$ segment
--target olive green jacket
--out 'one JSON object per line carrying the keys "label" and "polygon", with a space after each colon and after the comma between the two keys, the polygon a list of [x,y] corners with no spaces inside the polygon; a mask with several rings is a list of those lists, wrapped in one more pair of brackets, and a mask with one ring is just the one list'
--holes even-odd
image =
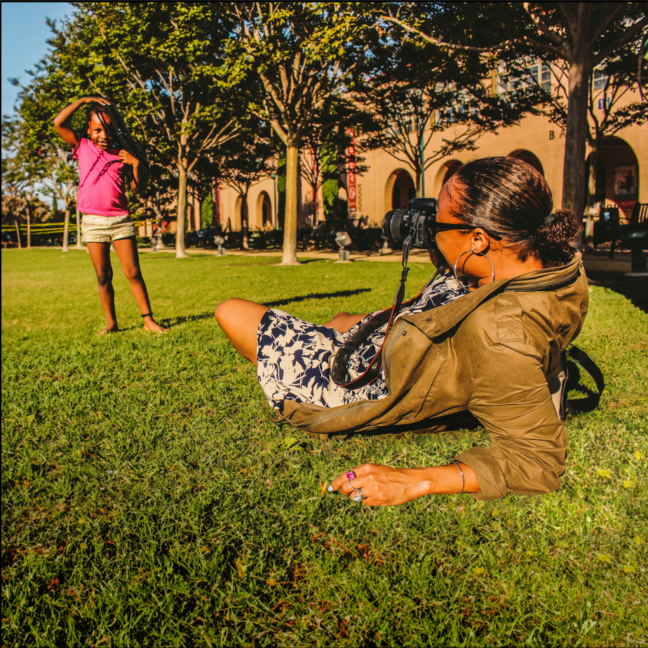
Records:
{"label": "olive green jacket", "polygon": [[399,317],[387,337],[382,354],[389,394],[381,400],[362,401],[334,408],[284,401],[281,419],[316,436],[377,430],[395,432],[425,427],[426,431],[439,432],[471,414],[487,429],[493,442],[489,448],[473,447],[455,458],[474,469],[481,492],[473,496],[479,499],[501,498],[509,492],[526,495],[547,493],[556,489],[565,468],[567,432],[558,412],[563,380],[562,353],[580,332],[588,307],[588,286],[579,252],[565,266],[532,272],[509,280],[495,281],[436,310]]}

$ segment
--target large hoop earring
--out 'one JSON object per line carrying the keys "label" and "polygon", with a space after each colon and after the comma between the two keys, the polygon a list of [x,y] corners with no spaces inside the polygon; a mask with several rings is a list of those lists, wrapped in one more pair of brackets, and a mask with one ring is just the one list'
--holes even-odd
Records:
{"label": "large hoop earring", "polygon": [[453,273],[455,278],[459,283],[463,285],[463,284],[458,277],[456,272],[458,263],[461,258],[466,254],[473,254],[475,253],[471,250],[470,250],[463,253],[457,258],[453,267]]}
{"label": "large hoop earring", "polygon": [[465,252],[460,255],[455,262],[453,269],[453,273],[457,282],[459,279],[457,276],[456,270],[459,260],[466,254],[472,254],[478,256],[484,257],[489,262],[492,271],[490,283],[494,282],[495,274],[494,267],[491,261],[488,256],[484,253],[480,253],[476,252],[472,249]]}

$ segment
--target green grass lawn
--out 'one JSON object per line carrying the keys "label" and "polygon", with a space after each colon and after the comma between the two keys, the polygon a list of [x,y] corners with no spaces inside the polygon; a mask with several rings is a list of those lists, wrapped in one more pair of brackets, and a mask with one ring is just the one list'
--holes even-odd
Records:
{"label": "green grass lawn", "polygon": [[[144,333],[134,300],[113,254],[120,334],[97,338],[104,321],[88,254],[76,250],[2,251],[3,450],[2,455],[2,627],[5,646],[423,646],[428,645],[633,646],[648,643],[646,458],[648,454],[648,316],[616,292],[592,286],[590,314],[578,342],[601,366],[609,385],[598,410],[569,420],[570,450],[561,488],[550,495],[478,502],[466,496],[426,496],[401,507],[370,509],[322,492],[319,486],[351,466],[370,461],[406,467],[441,464],[474,443],[489,444],[481,431],[394,440],[378,437],[318,442],[273,421],[253,368],[234,352],[212,318],[216,304],[234,295],[268,303],[315,322],[324,322],[339,311],[364,312],[391,304],[400,274],[397,263],[362,262],[343,266],[321,260],[290,268],[277,267],[278,258],[196,256],[181,261],[167,255],[143,254],[142,265],[157,319],[171,326],[167,337]],[[414,263],[408,284],[411,296],[428,280],[432,266]]]}

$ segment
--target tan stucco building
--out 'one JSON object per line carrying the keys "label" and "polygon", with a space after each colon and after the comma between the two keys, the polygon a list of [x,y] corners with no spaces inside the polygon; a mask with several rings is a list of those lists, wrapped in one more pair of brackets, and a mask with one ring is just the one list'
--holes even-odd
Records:
{"label": "tan stucco building", "polygon": [[[501,129],[496,133],[486,134],[478,140],[476,150],[445,158],[432,165],[424,174],[425,196],[437,197],[445,180],[460,166],[474,159],[489,156],[515,156],[529,162],[542,172],[553,192],[555,207],[559,208],[561,204],[565,136],[558,127],[542,116],[528,116],[517,126]],[[634,202],[648,203],[648,125],[632,125],[619,132],[615,137],[606,139],[599,149],[597,192],[599,200],[607,206],[619,204],[621,218],[629,219]],[[414,195],[413,172],[387,152],[380,150],[359,154],[364,156],[368,171],[356,177],[357,193],[357,209],[348,216],[354,219],[361,219],[362,226],[379,226],[386,212],[396,206],[406,206],[408,198]],[[276,204],[278,197],[274,179],[269,177],[251,187],[248,198],[249,222],[250,229],[273,227],[276,223]],[[218,194],[221,223],[235,230],[241,229],[241,199],[231,187],[221,187]],[[317,217],[313,215],[311,189],[302,179],[300,193],[300,225],[313,225],[315,218],[323,221],[321,190],[318,199]],[[200,228],[200,205],[195,205],[191,230]],[[344,173],[341,178],[340,197],[347,199],[348,176]],[[448,136],[446,131],[434,135],[428,148],[431,153],[442,137]],[[626,102],[639,100],[639,94],[627,92]]]}

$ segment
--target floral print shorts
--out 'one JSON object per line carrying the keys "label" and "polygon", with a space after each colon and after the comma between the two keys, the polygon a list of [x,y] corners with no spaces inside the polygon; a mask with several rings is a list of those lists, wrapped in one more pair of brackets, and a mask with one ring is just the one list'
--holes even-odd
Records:
{"label": "floral print shorts", "polygon": [[[376,380],[366,386],[353,390],[345,389],[333,382],[330,376],[330,368],[332,360],[340,346],[372,317],[381,311],[369,314],[347,332],[341,333],[325,326],[309,323],[280,310],[269,309],[262,317],[257,334],[257,377],[270,405],[277,410],[286,399],[329,407],[334,407],[363,400],[377,400],[389,394],[382,367]],[[398,316],[418,313],[444,305],[465,294],[466,290],[451,274],[447,273],[434,277],[411,303]],[[386,324],[371,335],[349,358],[347,381],[362,375],[382,346],[388,325]]]}

